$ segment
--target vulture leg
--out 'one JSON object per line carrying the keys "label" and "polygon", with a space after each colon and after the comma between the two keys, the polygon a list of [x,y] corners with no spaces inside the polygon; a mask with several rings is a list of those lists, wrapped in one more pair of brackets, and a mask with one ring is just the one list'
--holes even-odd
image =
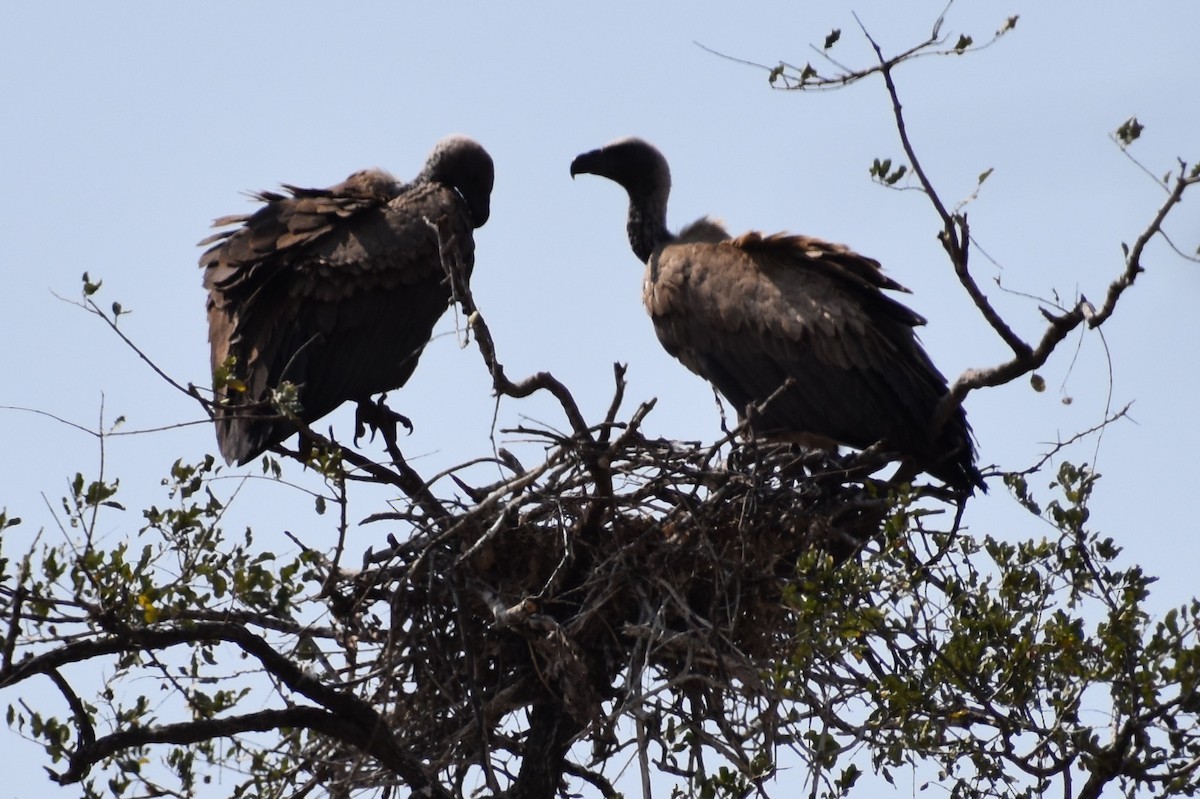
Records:
{"label": "vulture leg", "polygon": [[372,442],[377,431],[382,434],[386,442],[393,444],[397,441],[397,425],[403,425],[410,435],[414,429],[410,419],[385,405],[386,392],[375,401],[361,400],[357,404],[354,443],[357,447],[359,439],[365,435],[366,428],[370,427]]}

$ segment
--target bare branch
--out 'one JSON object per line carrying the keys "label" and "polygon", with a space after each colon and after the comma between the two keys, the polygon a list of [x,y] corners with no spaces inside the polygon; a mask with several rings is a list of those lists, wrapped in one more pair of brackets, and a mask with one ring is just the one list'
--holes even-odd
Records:
{"label": "bare branch", "polygon": [[1121,295],[1144,269],[1141,259],[1145,246],[1161,229],[1162,224],[1172,209],[1180,203],[1188,187],[1200,182],[1200,178],[1187,175],[1186,166],[1182,166],[1170,194],[1146,229],[1140,234],[1127,254],[1125,270],[1109,285],[1104,305],[1095,310],[1082,295],[1072,309],[1062,314],[1043,313],[1049,324],[1037,346],[1025,355],[1018,354],[1008,362],[990,368],[969,370],[959,377],[952,386],[939,411],[948,414],[973,390],[1007,383],[1042,366],[1062,340],[1085,320],[1090,328],[1098,327],[1111,316]]}
{"label": "bare branch", "polygon": [[[1028,355],[1030,346],[1017,336],[991,305],[969,272],[968,265],[970,235],[965,215],[952,215],[941,200],[918,157],[908,134],[898,91],[892,77],[892,68],[897,59],[885,59],[881,48],[859,21],[860,28],[876,53],[891,102],[897,130],[903,149],[914,173],[942,222],[939,238],[952,263],[961,283],[982,315],[1018,357]],[[933,430],[939,429],[941,425],[935,423]]]}

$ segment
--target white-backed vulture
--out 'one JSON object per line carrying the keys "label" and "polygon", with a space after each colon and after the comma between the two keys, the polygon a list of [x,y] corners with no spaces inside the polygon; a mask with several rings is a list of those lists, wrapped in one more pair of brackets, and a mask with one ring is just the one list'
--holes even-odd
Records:
{"label": "white-backed vulture", "polygon": [[862,449],[879,442],[919,468],[963,492],[985,487],[975,461],[971,430],[960,406],[937,432],[931,429],[936,406],[947,393],[947,383],[918,342],[913,329],[925,319],[882,292],[907,290],[883,274],[878,263],[843,246],[804,236],[747,234],[732,239],[719,223],[704,218],[673,235],[665,225],[671,173],[659,150],[638,138],[626,138],[576,157],[570,174],[589,173],[608,177],[629,193],[628,236],[635,255],[647,265],[642,296],[660,342],[671,355],[719,389],[742,417],[750,404],[763,403],[791,377],[793,383],[751,420],[754,434],[835,448],[839,444]]}
{"label": "white-backed vulture", "polygon": [[201,256],[207,299],[212,368],[216,376],[216,433],[221,452],[228,462],[245,463],[294,432],[294,426],[271,408],[270,395],[284,380],[296,385],[300,419],[310,424],[348,400],[366,403],[374,395],[400,387],[409,379],[436,323],[452,298],[442,256],[460,261],[469,277],[474,255],[473,230],[488,221],[494,174],[492,159],[478,143],[461,135],[440,140],[417,178],[404,185],[380,169],[366,169],[327,189],[306,189],[284,184],[287,194],[263,191],[252,196],[265,204],[251,214],[218,218],[213,227],[230,227],[200,242],[211,247]]}

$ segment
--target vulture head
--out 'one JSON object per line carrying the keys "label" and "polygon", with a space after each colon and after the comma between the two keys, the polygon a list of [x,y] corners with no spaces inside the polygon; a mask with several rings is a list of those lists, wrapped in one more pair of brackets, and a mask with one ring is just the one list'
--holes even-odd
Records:
{"label": "vulture head", "polygon": [[658,149],[638,137],[627,137],[612,142],[600,148],[580,155],[572,162],[570,170],[572,177],[582,173],[593,174],[607,178],[622,186],[629,195],[630,209],[627,227],[631,244],[638,258],[646,263],[657,247],[673,239],[666,226],[666,209],[671,186],[670,170],[666,159]]}
{"label": "vulture head", "polygon": [[456,134],[445,137],[436,144],[416,182],[434,182],[451,187],[462,197],[469,209],[473,226],[478,229],[488,221],[490,214],[490,197],[494,181],[494,166],[492,158],[481,145],[467,136]]}
{"label": "vulture head", "polygon": [[610,143],[598,149],[579,155],[571,164],[571,177],[582,173],[595,174],[612,180],[625,188],[631,198],[640,202],[650,198],[659,198],[664,208],[671,185],[670,171],[667,161],[660,151],[640,138],[626,137]]}

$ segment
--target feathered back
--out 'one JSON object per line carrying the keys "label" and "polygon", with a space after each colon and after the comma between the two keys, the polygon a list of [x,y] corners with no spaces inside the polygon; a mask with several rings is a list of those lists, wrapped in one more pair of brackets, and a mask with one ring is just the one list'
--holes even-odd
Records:
{"label": "feathered back", "polygon": [[792,437],[813,444],[844,444],[863,449],[879,441],[916,460],[932,474],[958,487],[978,484],[969,427],[961,407],[936,436],[930,428],[935,408],[947,389],[946,382],[918,342],[914,330],[925,319],[881,291],[905,289],[882,274],[877,263],[840,246],[807,237],[746,235],[722,242],[680,240],[659,250],[648,265],[644,300],[662,345],[692,370],[712,382],[740,412],[772,395],[790,377],[795,384],[772,402],[754,422],[758,435]]}

